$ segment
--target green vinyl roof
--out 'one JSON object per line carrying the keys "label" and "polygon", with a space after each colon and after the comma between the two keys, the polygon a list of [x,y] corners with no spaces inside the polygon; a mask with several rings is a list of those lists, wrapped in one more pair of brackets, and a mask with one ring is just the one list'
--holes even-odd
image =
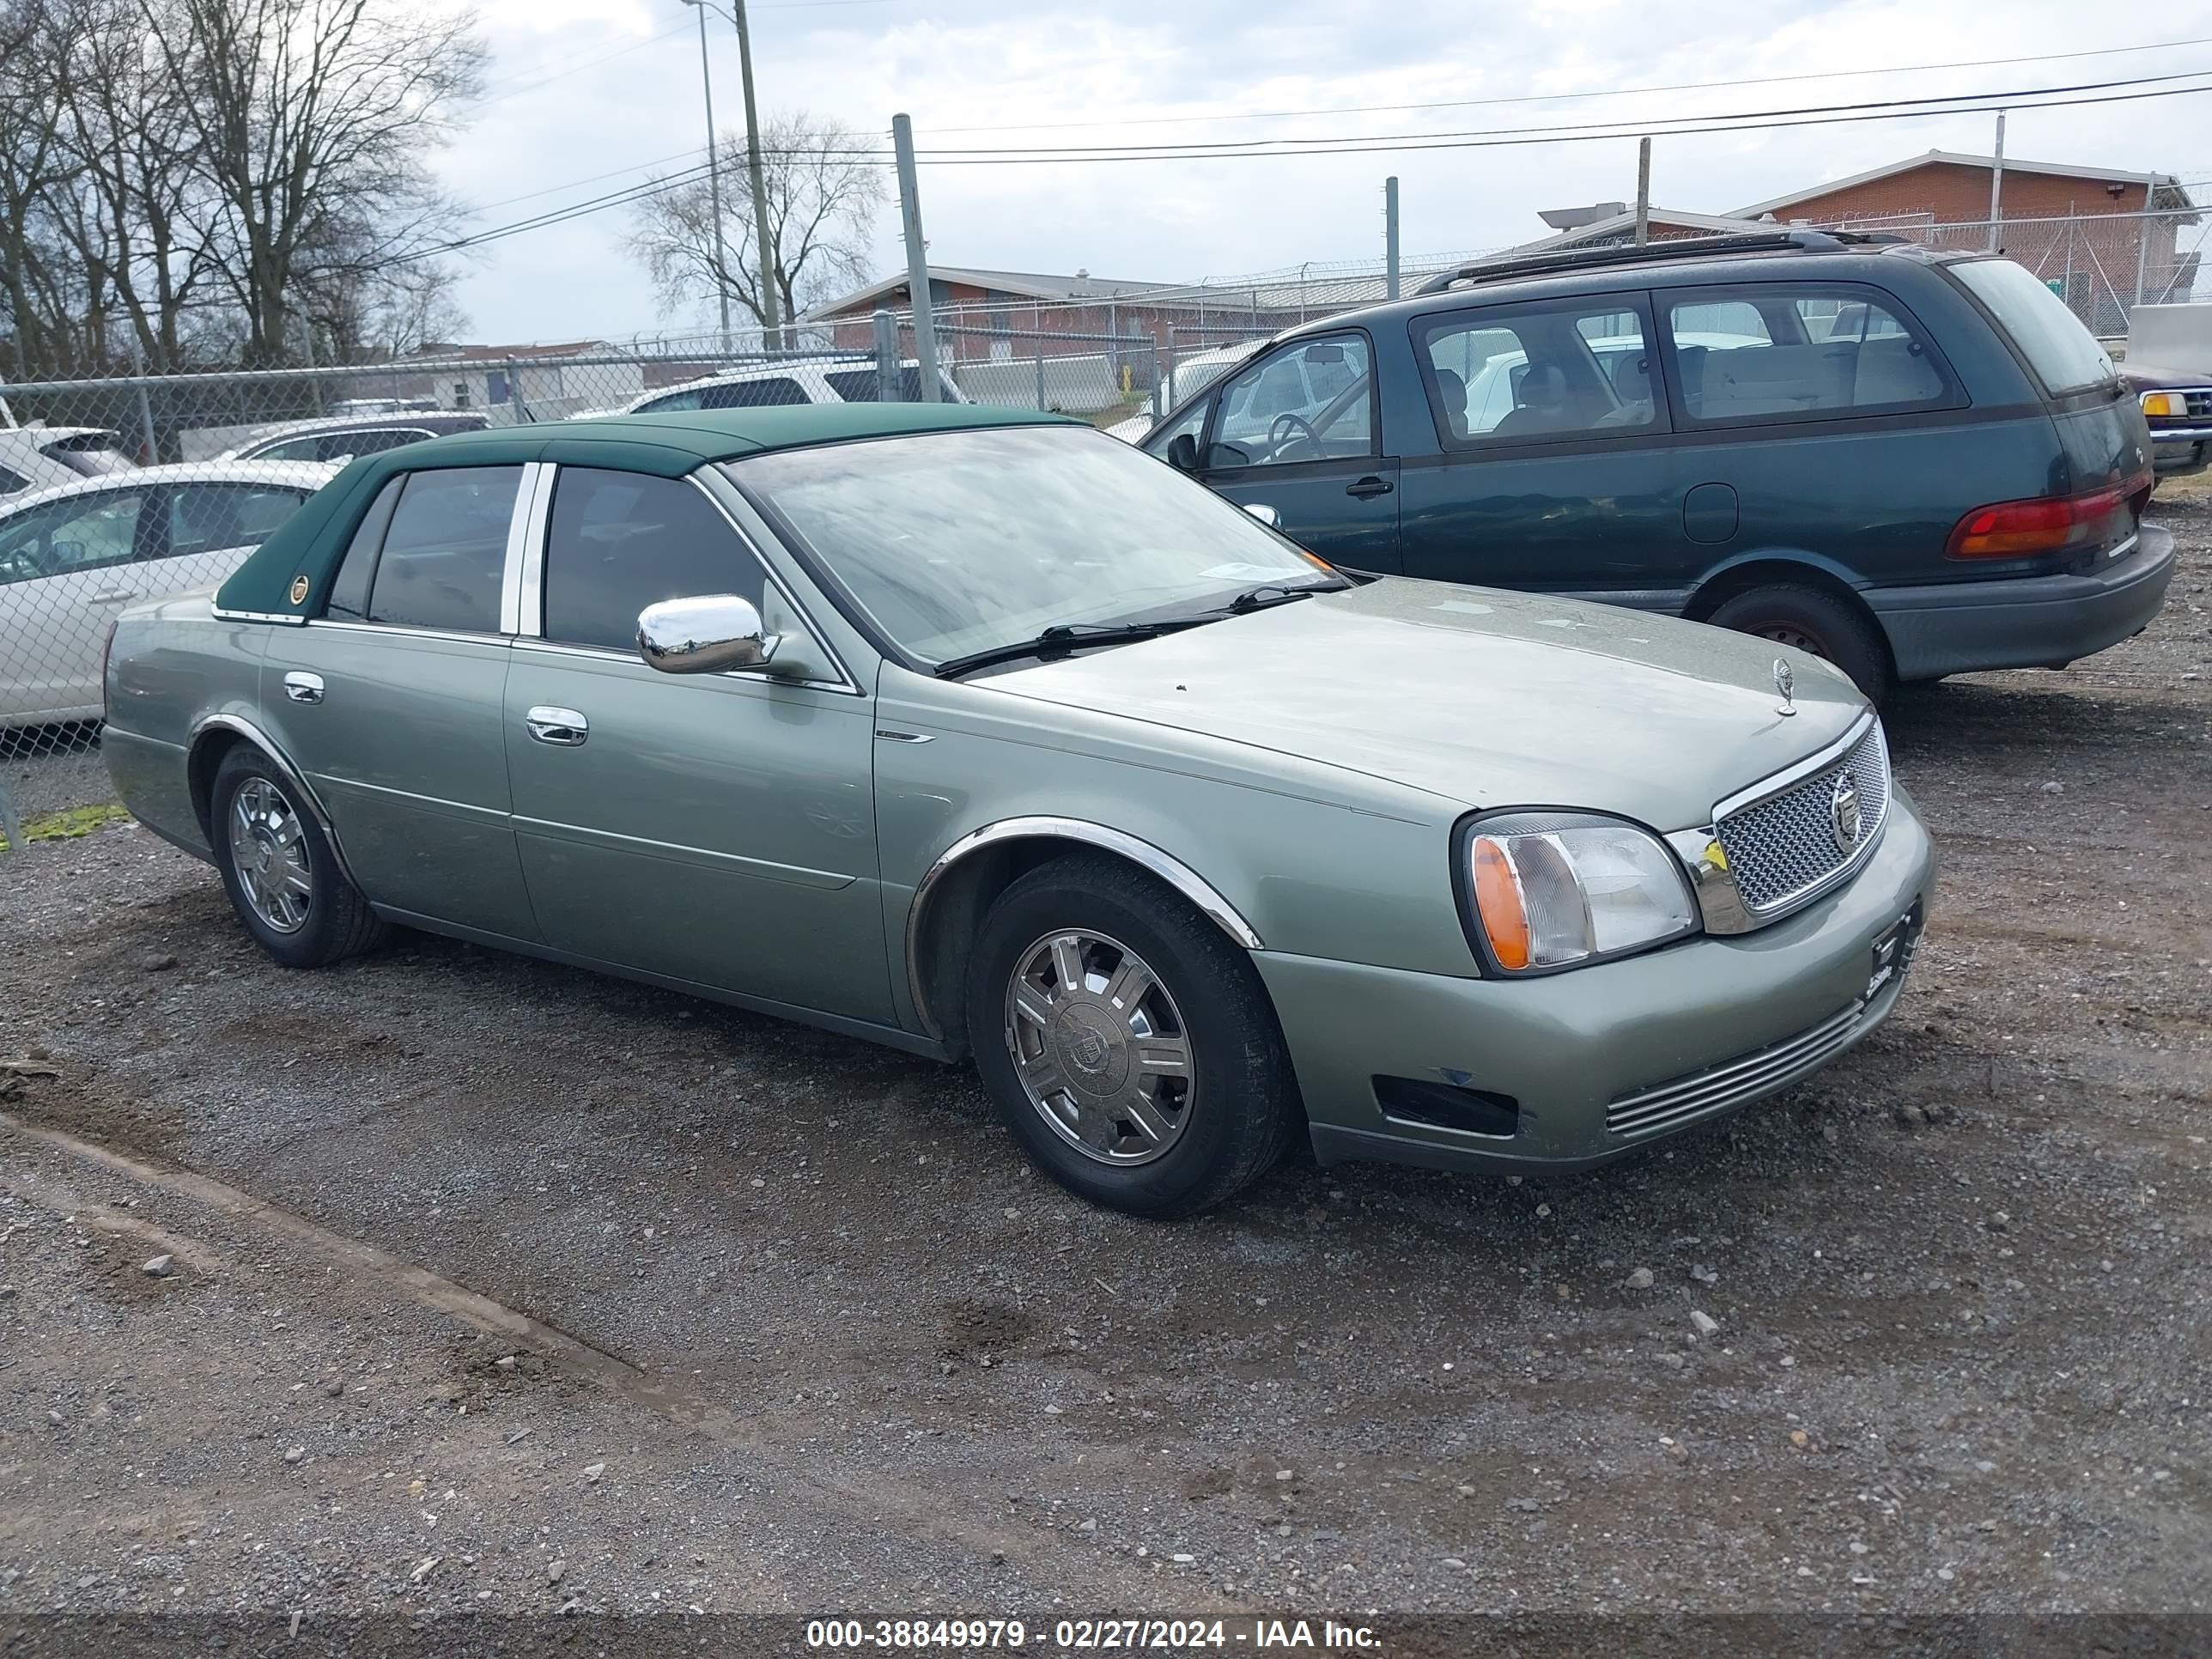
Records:
{"label": "green vinyl roof", "polygon": [[233,617],[296,622],[319,614],[345,549],[384,483],[398,473],[433,469],[551,463],[681,477],[704,465],[775,450],[873,438],[1042,423],[1082,425],[1068,417],[1026,410],[967,404],[859,403],[641,414],[493,428],[449,434],[357,459],[313,496],[253,552],[216,592],[216,607]]}

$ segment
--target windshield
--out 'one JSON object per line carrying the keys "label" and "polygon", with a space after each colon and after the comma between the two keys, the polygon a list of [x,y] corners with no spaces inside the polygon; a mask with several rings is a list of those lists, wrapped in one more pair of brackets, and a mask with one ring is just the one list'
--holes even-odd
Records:
{"label": "windshield", "polygon": [[1996,316],[2053,396],[2110,384],[2117,373],[2113,362],[2092,334],[2057,294],[2019,264],[2005,259],[1982,259],[1956,263],[1948,268]]}
{"label": "windshield", "polygon": [[1089,428],[1052,426],[946,431],[778,452],[726,464],[727,474],[776,515],[884,633],[909,656],[930,665],[1033,638],[1047,627],[1146,620],[1218,607],[1255,584],[1314,585],[1329,573],[1243,512],[1158,461]]}

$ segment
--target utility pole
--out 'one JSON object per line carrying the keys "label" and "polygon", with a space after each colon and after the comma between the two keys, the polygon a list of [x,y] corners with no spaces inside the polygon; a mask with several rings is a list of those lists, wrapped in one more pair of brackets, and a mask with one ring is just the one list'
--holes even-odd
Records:
{"label": "utility pole", "polygon": [[720,149],[714,115],[707,31],[706,7],[702,0],[682,0],[698,10],[702,83],[708,136],[708,174],[713,235],[713,264],[720,316],[720,341],[725,356],[731,351],[727,253],[725,240],[720,175]]}
{"label": "utility pole", "polygon": [[1385,179],[1385,264],[1386,298],[1394,301],[1401,297],[1401,260],[1399,179],[1394,175]]}
{"label": "utility pole", "polygon": [[2001,108],[1996,113],[1987,246],[1990,252],[2001,251],[2002,212],[2002,198],[2006,112]]}
{"label": "utility pole", "polygon": [[932,300],[920,205],[910,118],[903,112],[893,116],[892,130],[902,225],[908,259],[908,285],[918,365],[921,400],[931,404],[943,401],[938,372]]}
{"label": "utility pole", "polygon": [[745,0],[733,0],[733,20],[740,46],[741,77],[746,122],[748,167],[756,224],[761,276],[764,344],[781,344],[776,240],[769,215],[760,143]]}
{"label": "utility pole", "polygon": [[1634,243],[1640,247],[1649,242],[1650,216],[1650,187],[1651,150],[1651,138],[1647,135],[1639,140],[1638,183],[1634,228]]}

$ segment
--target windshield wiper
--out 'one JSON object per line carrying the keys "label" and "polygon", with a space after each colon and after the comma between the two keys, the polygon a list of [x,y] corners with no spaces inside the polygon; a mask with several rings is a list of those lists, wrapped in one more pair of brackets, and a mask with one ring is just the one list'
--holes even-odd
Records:
{"label": "windshield wiper", "polygon": [[1302,599],[1316,593],[1340,591],[1351,584],[1322,582],[1295,584],[1275,582],[1258,585],[1237,594],[1223,609],[1232,614],[1240,614]]}
{"label": "windshield wiper", "polygon": [[1137,642],[1215,619],[1210,616],[1122,624],[1060,624],[1047,628],[1031,639],[990,647],[940,662],[933,671],[936,678],[953,678],[977,668],[1028,657],[1056,658],[1077,648]]}

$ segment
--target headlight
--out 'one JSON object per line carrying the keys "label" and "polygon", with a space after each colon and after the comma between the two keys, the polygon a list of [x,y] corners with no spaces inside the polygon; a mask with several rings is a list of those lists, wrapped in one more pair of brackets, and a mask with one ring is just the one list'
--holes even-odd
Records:
{"label": "headlight", "polygon": [[2145,392],[2138,395],[2142,413],[2148,418],[2179,418],[2187,416],[2186,398],[2182,393],[2166,392]]}
{"label": "headlight", "polygon": [[1478,819],[1464,833],[1464,875],[1472,920],[1492,965],[1509,974],[1539,973],[1624,955],[1692,933],[1699,926],[1694,900],[1678,860],[1656,836],[1633,825],[1591,814],[1518,811]]}

